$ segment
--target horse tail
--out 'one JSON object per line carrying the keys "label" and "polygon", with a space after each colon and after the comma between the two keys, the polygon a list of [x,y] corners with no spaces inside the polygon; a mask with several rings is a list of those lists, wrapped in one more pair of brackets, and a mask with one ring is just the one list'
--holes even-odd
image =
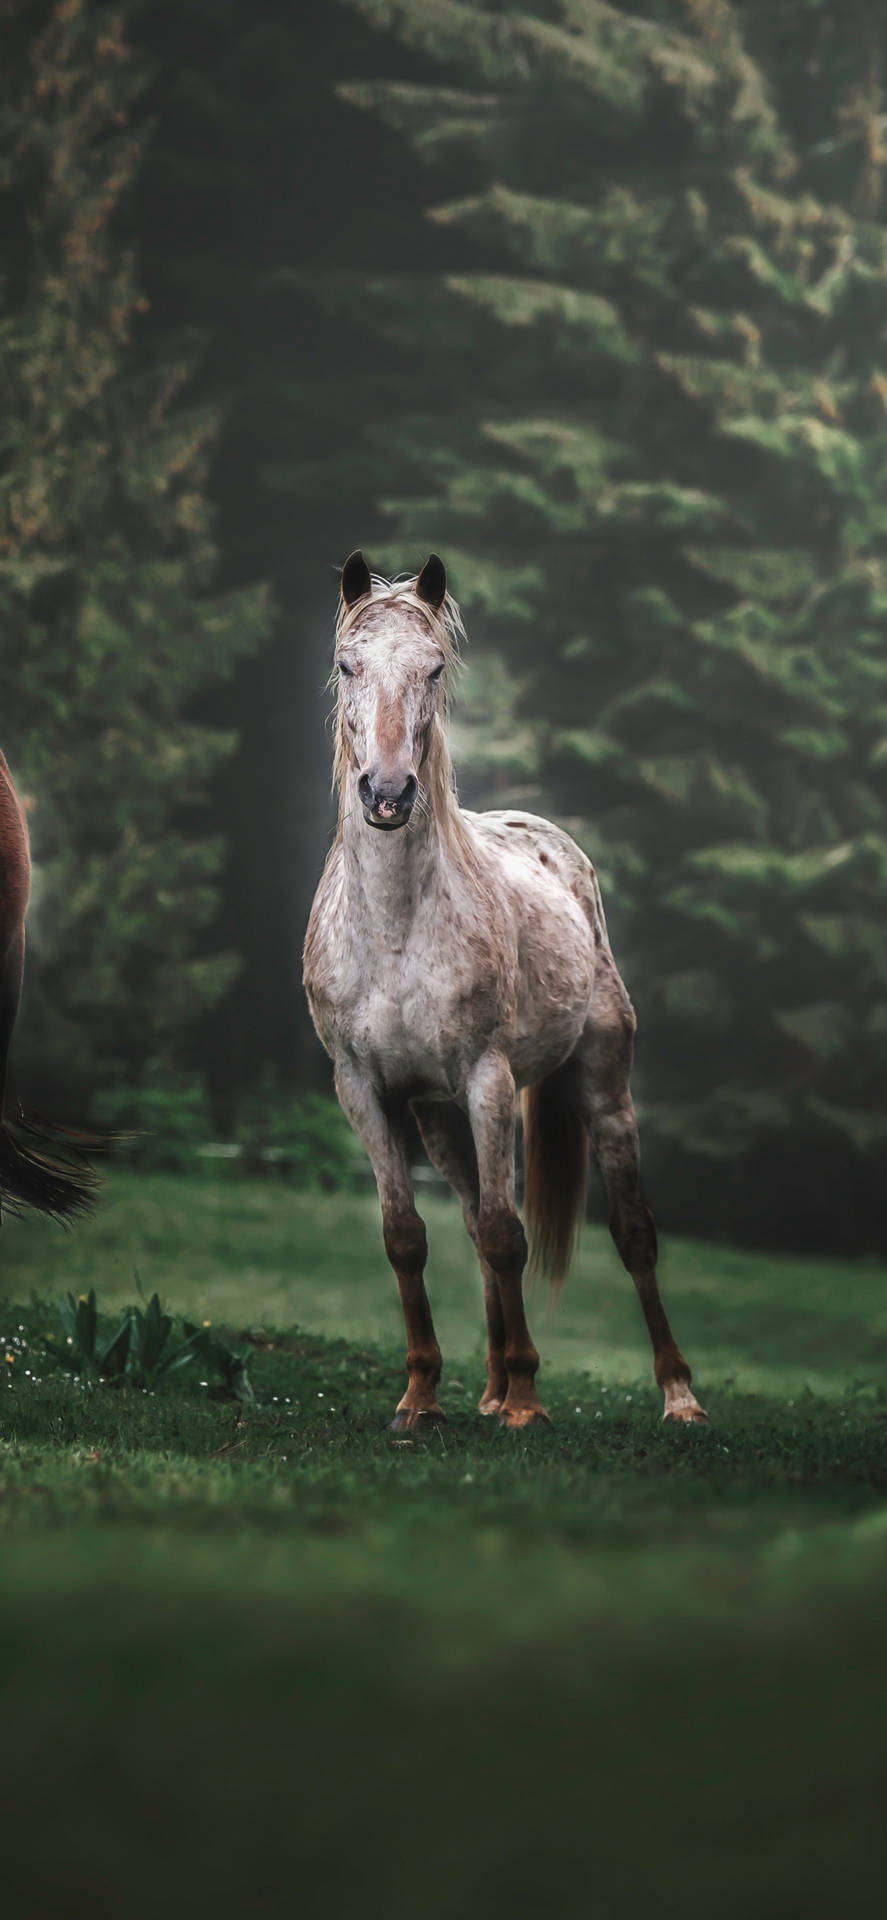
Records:
{"label": "horse tail", "polygon": [[528,1239],[530,1272],[548,1273],[553,1292],[559,1291],[565,1281],[585,1212],[589,1158],[589,1136],[580,1104],[580,1080],[568,1063],[521,1094],[525,1176],[524,1213]]}
{"label": "horse tail", "polygon": [[3,1114],[0,1118],[0,1212],[19,1216],[26,1208],[44,1212],[63,1224],[90,1210],[95,1201],[100,1179],[84,1156],[84,1150],[101,1144],[100,1137],[45,1122],[37,1123]]}

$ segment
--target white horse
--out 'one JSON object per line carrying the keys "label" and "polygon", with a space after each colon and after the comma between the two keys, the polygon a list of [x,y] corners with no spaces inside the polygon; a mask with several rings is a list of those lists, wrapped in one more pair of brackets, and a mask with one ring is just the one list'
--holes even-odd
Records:
{"label": "white horse", "polygon": [[539,1357],[528,1330],[521,1293],[528,1250],[514,1195],[516,1089],[522,1092],[526,1179],[525,1208],[532,1261],[562,1282],[585,1208],[589,1141],[607,1183],[610,1229],[644,1310],[667,1419],[700,1422],[707,1417],[690,1390],[691,1372],[673,1338],[656,1282],[656,1230],[640,1195],[638,1139],[629,1081],[636,1018],[611,954],[595,869],[568,835],[545,819],[517,811],[466,813],[457,802],[443,722],[462,626],[441,559],[432,554],[417,577],[391,582],[372,575],[359,550],[344,566],[336,634],[338,830],[313,904],[305,945],[305,985],[316,1029],[334,1064],[337,1097],[372,1161],[379,1192],[386,1250],[398,1281],[406,1324],[408,1385],[392,1424],[411,1428],[444,1418],[436,1396],[442,1365],[423,1279],[427,1248],[424,1224],[415,1209],[407,1142],[408,1108],[414,1114],[429,1158],[455,1189],[482,1269],[488,1332],[487,1386],[479,1407],[515,1429],[547,1418],[534,1386]]}

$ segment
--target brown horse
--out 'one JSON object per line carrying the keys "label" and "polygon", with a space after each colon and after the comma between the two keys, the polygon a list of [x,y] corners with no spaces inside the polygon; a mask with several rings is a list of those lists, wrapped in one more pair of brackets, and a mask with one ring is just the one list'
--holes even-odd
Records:
{"label": "brown horse", "polygon": [[89,1206],[97,1183],[91,1170],[76,1158],[77,1141],[87,1138],[50,1126],[38,1126],[8,1117],[3,1108],[9,1050],[21,995],[25,947],[25,922],[30,886],[30,866],[28,836],[24,813],[5,759],[0,752],[0,1215],[31,1207],[64,1221]]}
{"label": "brown horse", "polygon": [[527,1329],[521,1289],[528,1250],[514,1195],[516,1089],[523,1089],[527,1224],[533,1260],[560,1283],[585,1209],[589,1143],[608,1187],[610,1229],[645,1313],[667,1419],[699,1422],[706,1417],[690,1389],[691,1372],[672,1335],[657,1286],[655,1228],[640,1194],[638,1136],[628,1081],[636,1019],[611,953],[597,878],[586,856],[560,828],[522,811],[467,813],[457,803],[443,722],[462,627],[441,560],[433,554],[417,577],[391,582],[372,575],[359,551],[344,566],[336,635],[338,832],[315,897],[305,946],[305,984],[315,1025],[334,1064],[338,1099],[371,1158],[379,1190],[386,1250],[398,1280],[406,1323],[408,1384],[393,1425],[413,1427],[443,1418],[436,1396],[442,1365],[423,1279],[427,1251],[424,1225],[415,1209],[408,1153],[408,1108],[416,1118],[428,1156],[457,1192],[482,1269],[488,1332],[487,1386],[479,1407],[515,1429],[547,1417],[534,1388],[539,1356]]}

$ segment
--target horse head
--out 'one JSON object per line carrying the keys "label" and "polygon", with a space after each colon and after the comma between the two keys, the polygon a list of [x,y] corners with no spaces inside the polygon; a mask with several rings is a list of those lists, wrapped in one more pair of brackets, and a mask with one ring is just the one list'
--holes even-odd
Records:
{"label": "horse head", "polygon": [[388,832],[406,826],[415,806],[432,743],[438,713],[441,678],[450,661],[450,649],[441,615],[447,595],[446,570],[438,555],[431,554],[417,577],[394,590],[374,595],[374,580],[360,550],[348,557],[342,574],[336,657],[339,686],[339,747],[342,775],[349,769],[357,773],[357,793],[367,825]]}

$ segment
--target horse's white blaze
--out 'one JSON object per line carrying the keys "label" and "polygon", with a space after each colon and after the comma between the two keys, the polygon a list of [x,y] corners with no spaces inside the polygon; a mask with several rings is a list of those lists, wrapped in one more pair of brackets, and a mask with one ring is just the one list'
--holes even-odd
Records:
{"label": "horse's white blaze", "polygon": [[421,765],[430,747],[430,731],[438,709],[439,689],[435,676],[447,662],[423,615],[405,628],[402,606],[391,610],[387,618],[371,622],[365,638],[359,644],[356,637],[339,648],[337,657],[340,677],[340,727],[348,756],[359,772],[371,769],[392,780],[399,777],[402,785],[410,773],[421,779]]}

